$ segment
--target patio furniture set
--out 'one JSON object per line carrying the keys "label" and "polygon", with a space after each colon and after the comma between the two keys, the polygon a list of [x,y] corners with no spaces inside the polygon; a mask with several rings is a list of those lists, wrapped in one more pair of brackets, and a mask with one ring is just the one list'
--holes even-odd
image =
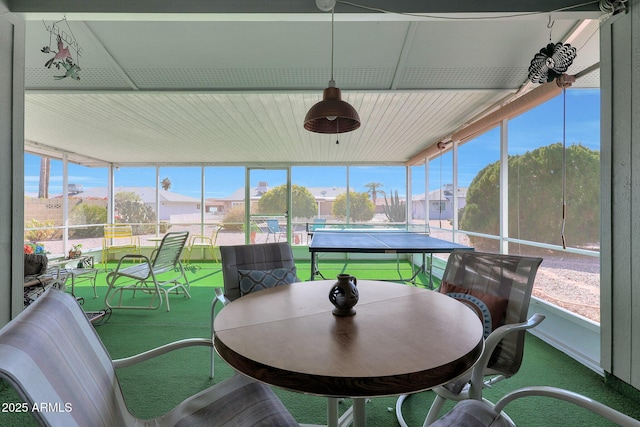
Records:
{"label": "patio furniture set", "polygon": [[[68,402],[75,410],[33,414],[44,425],[100,425],[132,425],[138,422],[126,409],[115,375],[115,368],[127,366],[179,348],[200,345],[211,347],[211,378],[215,353],[240,373],[192,397],[153,422],[159,425],[172,425],[180,419],[190,425],[205,416],[209,425],[221,425],[232,419],[235,425],[252,426],[269,419],[270,425],[299,425],[267,385],[327,397],[327,426],[366,426],[366,398],[399,395],[396,412],[400,426],[406,426],[402,413],[402,403],[412,394],[430,389],[437,393],[424,425],[476,425],[515,426],[501,408],[516,398],[538,395],[567,400],[625,426],[640,426],[640,422],[580,395],[561,389],[533,387],[510,393],[495,406],[482,398],[483,387],[517,374],[522,362],[525,331],[542,322],[544,315],[527,316],[533,282],[542,259],[475,252],[472,248],[432,244],[437,250],[446,246],[450,255],[438,291],[376,280],[358,280],[354,310],[347,312],[333,311],[328,298],[334,280],[299,282],[291,247],[286,241],[252,245],[221,246],[221,254],[224,289],[216,288],[211,313],[211,339],[186,339],[129,358],[111,361],[86,317],[72,297],[55,289],[48,292],[0,331],[0,377],[6,378],[26,402]],[[189,284],[179,259],[188,239],[188,232],[167,233],[151,257],[128,253],[107,277],[108,289],[105,299],[109,307],[158,309],[165,299],[169,311],[169,292],[178,291],[189,299]],[[43,380],[51,387],[39,387],[30,376],[30,366],[44,367],[44,357],[61,357],[54,372],[43,371]],[[146,307],[122,304],[124,292],[141,293],[152,301]],[[60,334],[52,341],[35,325],[56,321]],[[338,398],[351,397],[354,404],[342,417],[338,417]],[[441,419],[437,419],[445,400],[461,401]],[[388,247],[392,233],[368,234],[369,238],[377,236]],[[344,251],[353,237],[353,233],[341,234]],[[27,353],[31,363],[11,363]],[[73,280],[87,276],[84,271],[72,273]],[[83,387],[64,386],[72,378]],[[312,262],[311,279],[318,273],[316,262]],[[117,396],[107,401],[99,396]],[[159,279],[172,271],[171,278]],[[74,358],[63,357],[71,351]]]}

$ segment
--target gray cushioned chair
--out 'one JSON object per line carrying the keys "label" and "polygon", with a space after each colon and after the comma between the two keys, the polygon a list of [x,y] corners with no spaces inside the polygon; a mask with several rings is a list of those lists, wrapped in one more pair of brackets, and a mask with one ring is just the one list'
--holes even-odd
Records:
{"label": "gray cushioned chair", "polygon": [[[435,427],[463,426],[468,427],[515,427],[516,425],[504,411],[505,406],[516,399],[531,396],[539,396],[558,399],[582,407],[607,419],[623,427],[640,427],[640,421],[634,419],[601,403],[582,395],[566,390],[553,387],[539,386],[523,388],[510,392],[500,399],[494,406],[487,402],[470,399],[459,402],[453,409],[431,425]],[[572,419],[563,419],[562,413],[549,414],[542,410],[539,415],[539,421],[546,421],[548,425],[572,425]]]}
{"label": "gray cushioned chair", "polygon": [[[220,247],[224,289],[216,288],[211,313],[211,331],[213,336],[213,325],[216,307],[218,303],[225,305],[241,296],[239,270],[271,270],[279,268],[296,268],[291,247],[288,242],[278,242],[261,244],[226,246]],[[214,377],[214,351],[211,353],[211,377]]]}
{"label": "gray cushioned chair", "polygon": [[[212,340],[196,338],[178,341],[125,359],[112,360],[85,314],[72,296],[56,289],[51,288],[22,313],[0,330],[0,377],[13,387],[29,408],[42,402],[52,405],[60,405],[59,410],[34,411],[33,415],[40,425],[65,427],[76,426],[108,427],[119,426],[187,426],[196,425],[219,426],[299,426],[269,387],[239,375],[215,385],[192,396],[164,415],[150,420],[142,420],[135,417],[128,411],[117,377],[115,368],[129,366],[179,348],[200,345],[212,347]],[[167,388],[167,383],[158,378],[159,385]]]}
{"label": "gray cushioned chair", "polygon": [[[448,384],[434,388],[436,397],[428,413],[424,426],[429,425],[436,420],[446,400],[482,399],[482,388],[515,375],[521,366],[524,348],[525,331],[536,326],[545,318],[537,313],[527,319],[530,300],[536,274],[542,258],[458,250],[454,250],[450,255],[442,279],[441,291],[466,303],[479,305],[474,306],[482,320],[485,328],[485,347],[481,356],[472,369],[457,379]],[[396,415],[401,426],[406,426],[402,416],[402,403],[408,396],[402,395],[396,403]],[[501,302],[502,308],[496,310]]]}

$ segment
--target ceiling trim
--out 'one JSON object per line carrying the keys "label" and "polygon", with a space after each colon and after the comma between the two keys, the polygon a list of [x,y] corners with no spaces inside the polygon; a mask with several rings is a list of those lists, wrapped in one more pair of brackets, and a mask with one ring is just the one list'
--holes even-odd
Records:
{"label": "ceiling trim", "polygon": [[[44,13],[80,13],[89,14],[106,13],[129,14],[252,14],[271,14],[275,13],[298,14],[318,13],[319,9],[313,0],[298,1],[284,0],[272,0],[268,2],[261,0],[241,0],[229,1],[193,0],[187,2],[172,0],[141,0],[125,2],[114,2],[110,0],[88,0],[81,2],[74,0],[58,0],[54,2],[44,2],[40,0],[11,0],[10,9],[15,12]],[[454,13],[459,14],[483,12],[498,13],[548,12],[570,9],[572,13],[581,12],[599,11],[599,1],[587,2],[577,0],[528,0],[492,2],[479,2],[475,0],[455,0],[444,2],[426,2],[422,0],[394,0],[391,6],[387,0],[364,0],[357,2],[338,0],[335,12],[369,14],[375,14],[392,8],[394,12],[407,13],[422,13],[441,14]]]}

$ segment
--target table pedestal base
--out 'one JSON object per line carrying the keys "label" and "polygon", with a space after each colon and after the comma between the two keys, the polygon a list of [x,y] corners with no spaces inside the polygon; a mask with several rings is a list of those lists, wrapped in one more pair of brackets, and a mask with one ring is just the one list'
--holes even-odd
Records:
{"label": "table pedestal base", "polygon": [[338,406],[339,398],[328,398],[327,417],[328,422],[327,427],[346,427],[352,424],[355,427],[366,427],[366,410],[365,406],[366,402],[366,398],[353,398],[352,400],[353,404],[342,416],[338,418]]}

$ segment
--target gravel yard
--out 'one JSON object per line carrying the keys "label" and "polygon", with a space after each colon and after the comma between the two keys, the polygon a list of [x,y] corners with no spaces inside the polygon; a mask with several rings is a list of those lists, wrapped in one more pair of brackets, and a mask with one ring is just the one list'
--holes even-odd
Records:
{"label": "gravel yard", "polygon": [[599,323],[600,319],[600,290],[599,259],[583,257],[543,257],[543,261],[537,274],[533,292],[534,296],[538,297]]}

